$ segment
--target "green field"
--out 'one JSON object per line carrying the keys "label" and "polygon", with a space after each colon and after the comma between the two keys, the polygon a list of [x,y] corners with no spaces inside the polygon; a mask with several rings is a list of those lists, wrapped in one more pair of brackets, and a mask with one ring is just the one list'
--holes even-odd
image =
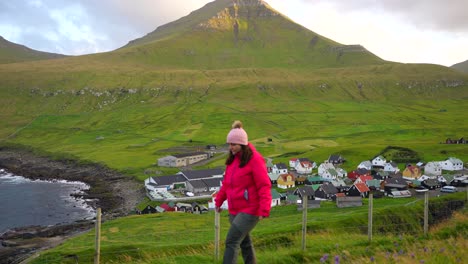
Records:
{"label": "green field", "polygon": [[[428,236],[424,236],[422,223],[423,215],[423,201],[412,198],[398,199],[386,198],[374,200],[373,235],[370,244],[367,232],[367,200],[361,208],[337,208],[333,202],[323,202],[320,209],[308,209],[307,222],[306,250],[302,250],[302,212],[296,210],[296,206],[286,206],[274,207],[270,217],[261,221],[254,230],[253,234],[259,263],[334,263],[337,255],[341,263],[422,263],[462,263],[466,247],[468,231],[466,209],[462,209],[451,217],[449,212],[441,209],[449,206],[449,201],[457,201],[466,202],[466,193],[457,194],[429,200],[431,215],[429,222],[431,226]],[[136,216],[131,216],[103,223],[101,230],[101,263],[221,263],[215,260],[214,236],[214,213],[198,215],[179,213],[168,213]],[[77,237],[67,240],[64,244],[40,254],[32,263],[76,263],[69,255],[75,256],[80,263],[93,263],[95,244],[95,231],[92,230]],[[222,242],[229,226],[225,212],[221,214],[221,241]],[[444,215],[448,220],[434,218],[436,213]],[[319,262],[325,256],[329,256],[327,261]],[[221,242],[221,256],[224,249]]]}

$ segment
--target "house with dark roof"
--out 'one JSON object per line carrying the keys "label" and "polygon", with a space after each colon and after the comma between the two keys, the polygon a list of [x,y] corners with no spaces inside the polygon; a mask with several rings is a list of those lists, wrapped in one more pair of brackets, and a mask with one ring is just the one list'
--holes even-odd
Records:
{"label": "house with dark roof", "polygon": [[310,186],[304,186],[296,188],[293,194],[299,196],[302,200],[305,196],[307,199],[308,200],[314,200],[315,198],[315,193],[314,189]]}
{"label": "house with dark roof", "polygon": [[338,165],[343,164],[346,160],[345,158],[340,155],[336,154],[334,155],[330,155],[328,159],[328,162],[332,163],[334,165]]}
{"label": "house with dark roof", "polygon": [[325,183],[321,185],[320,185],[318,189],[316,190],[315,191],[315,197],[318,198],[330,200],[335,199],[336,194],[338,193],[338,189],[330,183]]}
{"label": "house with dark roof", "polygon": [[214,169],[194,170],[192,170],[182,171],[177,174],[183,175],[188,181],[203,179],[214,178],[219,177],[217,178],[222,178],[224,173],[224,170],[220,168],[214,168]]}
{"label": "house with dark roof", "polygon": [[149,178],[145,180],[145,186],[148,191],[159,190],[167,190],[176,189],[177,186],[182,187],[180,188],[185,188],[186,186],[185,184],[187,180],[184,176],[179,174],[178,174],[173,175],[155,176]]}
{"label": "house with dark roof", "polygon": [[287,168],[286,164],[282,163],[276,163],[278,164],[274,164],[272,168],[272,173],[281,174],[289,173],[288,172],[288,166]]}
{"label": "house with dark roof", "polygon": [[383,181],[382,181],[381,185],[383,185],[383,188],[380,189],[383,189],[386,193],[390,194],[391,192],[396,190],[399,191],[407,190],[408,189],[408,185],[407,181],[402,178],[389,178]]}

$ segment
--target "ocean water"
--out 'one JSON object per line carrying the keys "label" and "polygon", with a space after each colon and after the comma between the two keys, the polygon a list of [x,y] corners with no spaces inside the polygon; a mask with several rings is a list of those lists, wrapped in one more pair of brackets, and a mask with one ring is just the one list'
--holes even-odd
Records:
{"label": "ocean water", "polygon": [[35,180],[33,181],[23,177],[9,173],[3,169],[0,169],[0,234],[12,228],[34,225],[46,226],[60,224],[72,223],[79,220],[91,219],[95,217],[95,210],[86,204],[85,200],[76,198],[69,194],[78,194],[90,188],[86,184],[79,182],[56,181],[52,182]]}

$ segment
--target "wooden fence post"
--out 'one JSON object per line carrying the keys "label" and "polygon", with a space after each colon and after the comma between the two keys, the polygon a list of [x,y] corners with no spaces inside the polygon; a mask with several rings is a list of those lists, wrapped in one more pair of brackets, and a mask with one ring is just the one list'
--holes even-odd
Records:
{"label": "wooden fence post", "polygon": [[428,203],[429,192],[425,192],[424,201],[424,236],[427,236],[428,232],[428,222],[429,210],[428,206],[429,202]]}
{"label": "wooden fence post", "polygon": [[308,206],[307,203],[308,199],[306,195],[304,195],[302,199],[303,216],[302,219],[302,250],[305,251],[306,249],[306,244],[307,226],[307,210]]}
{"label": "wooden fence post", "polygon": [[373,222],[373,194],[371,193],[369,194],[368,203],[368,238],[370,244],[372,242]]}
{"label": "wooden fence post", "polygon": [[96,213],[95,233],[95,247],[94,264],[99,264],[100,262],[100,250],[101,230],[101,208],[97,208]]}
{"label": "wooden fence post", "polygon": [[219,259],[220,238],[220,213],[215,210],[215,226],[214,224],[215,230],[215,236],[214,249],[215,261],[218,261]]}

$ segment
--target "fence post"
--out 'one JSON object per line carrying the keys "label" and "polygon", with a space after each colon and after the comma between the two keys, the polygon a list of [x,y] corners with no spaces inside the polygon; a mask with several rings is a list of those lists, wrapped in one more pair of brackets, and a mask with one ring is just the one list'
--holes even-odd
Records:
{"label": "fence post", "polygon": [[427,236],[428,232],[428,222],[429,210],[428,206],[429,202],[428,203],[429,192],[425,192],[424,201],[424,236]]}
{"label": "fence post", "polygon": [[368,238],[370,244],[372,240],[373,222],[373,194],[371,193],[369,194],[368,203]]}
{"label": "fence post", "polygon": [[99,264],[100,262],[100,250],[101,230],[101,208],[97,208],[96,213],[95,233],[95,247],[94,264]]}
{"label": "fence post", "polygon": [[307,197],[306,195],[303,195],[302,202],[303,213],[302,220],[302,250],[305,251],[306,249],[306,243],[307,225],[307,207],[308,209],[307,200],[308,202]]}
{"label": "fence post", "polygon": [[214,249],[215,261],[217,261],[219,260],[219,256],[220,238],[220,213],[215,210],[215,226],[214,224],[215,232],[215,236]]}

